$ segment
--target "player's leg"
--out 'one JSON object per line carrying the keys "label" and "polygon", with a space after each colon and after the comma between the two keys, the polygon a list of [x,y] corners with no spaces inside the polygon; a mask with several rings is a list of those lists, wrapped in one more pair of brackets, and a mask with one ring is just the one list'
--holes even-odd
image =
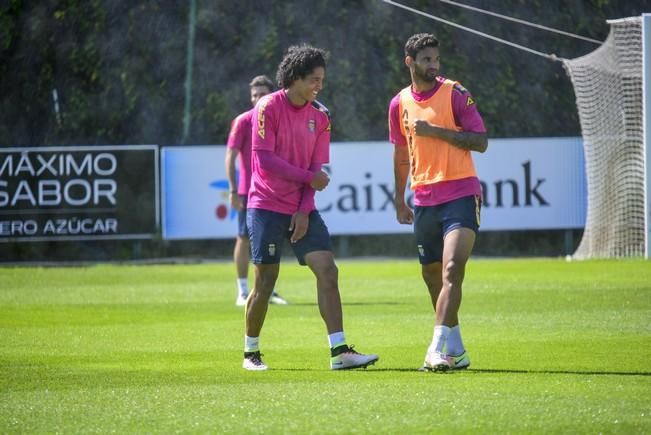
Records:
{"label": "player's leg", "polygon": [[[440,272],[440,289],[435,305],[436,318],[432,342],[426,356],[424,367],[439,370],[466,368],[470,363],[462,342],[458,316],[462,293],[462,285],[465,272],[465,266],[471,254],[478,228],[479,200],[473,197],[466,197],[434,207],[427,211],[427,217],[439,224],[432,231],[439,229],[444,235],[437,243],[431,242],[426,253],[431,253],[431,259],[439,261],[423,265],[423,275],[428,285],[433,301],[436,294],[434,287],[437,282],[434,274],[438,268]],[[421,263],[429,258],[421,258]],[[420,226],[428,227],[426,222]]]}
{"label": "player's leg", "polygon": [[[248,271],[250,259],[250,244],[248,236],[238,236],[236,240],[234,252],[234,261],[236,265],[237,276],[238,294],[236,301],[236,305],[240,306],[244,306],[249,293],[248,282]],[[269,299],[269,303],[280,305],[287,305],[289,302],[274,290]]]}
{"label": "player's leg", "polygon": [[443,248],[443,235],[438,208],[435,206],[416,206],[414,210],[414,232],[421,268],[421,274],[428,290],[434,311],[436,310],[436,304],[442,285],[441,265]]}
{"label": "player's leg", "polygon": [[258,337],[263,325],[266,316],[269,300],[279,273],[279,264],[255,264],[255,286],[247,300],[245,316],[246,320],[246,335],[250,337]]}
{"label": "player's leg", "polygon": [[442,269],[441,260],[427,264],[421,264],[421,274],[429,293],[434,313],[436,310],[436,305],[442,286]]}
{"label": "player's leg", "polygon": [[466,228],[458,228],[448,233],[445,237],[443,259],[443,284],[437,304],[437,328],[442,329],[441,334],[445,335],[445,349],[450,367],[458,369],[468,367],[470,363],[461,338],[458,316],[462,298],[462,289],[466,265],[472,251],[476,235],[473,230]]}
{"label": "player's leg", "polygon": [[236,269],[237,279],[237,287],[236,306],[244,306],[249,293],[248,282],[248,270],[250,257],[250,253],[249,233],[247,223],[247,219],[246,196],[240,194],[240,200],[242,204],[242,209],[238,211],[238,232],[234,247],[233,258]]}
{"label": "player's leg", "polygon": [[[236,306],[244,306],[249,293],[248,282],[248,271],[250,259],[250,248],[249,233],[247,221],[247,199],[246,195],[240,195],[240,199],[243,208],[238,213],[238,235],[236,239],[234,250],[234,262],[236,266],[237,280],[237,291]],[[289,303],[274,290],[269,300],[270,303],[284,305]]]}
{"label": "player's leg", "polygon": [[343,328],[343,320],[341,300],[338,284],[338,270],[331,251],[315,251],[305,254],[305,261],[316,277],[319,309],[326,326],[330,348],[330,365],[332,370],[366,367],[373,364],[379,359],[377,355],[369,354],[370,355],[360,354],[347,344]]}
{"label": "player's leg", "polygon": [[351,347],[347,345],[343,327],[343,320],[341,299],[338,284],[338,269],[335,263],[329,233],[318,212],[314,211],[310,214],[308,230],[304,237],[292,245],[299,263],[308,266],[315,276],[317,287],[317,296],[320,314],[326,326],[331,354],[331,369],[349,369],[367,366],[374,363],[379,359],[377,355],[366,355],[358,353]]}
{"label": "player's leg", "polygon": [[245,318],[245,339],[243,368],[250,370],[265,370],[268,368],[261,359],[259,338],[266,315],[270,297],[278,275],[279,269],[279,264],[263,265],[265,264],[255,264],[255,286],[246,301]]}
{"label": "player's leg", "polygon": [[235,242],[233,257],[236,268],[237,278],[237,294],[236,305],[241,306],[245,305],[249,293],[248,282],[248,270],[250,258],[249,252],[250,250],[250,244],[247,236],[238,235]]}
{"label": "player's leg", "polygon": [[[421,370],[428,370],[447,369],[450,365],[447,358],[442,354],[446,351],[437,352],[437,344],[440,339],[440,333],[436,321],[436,306],[442,287],[442,265],[441,261],[436,261],[431,263],[421,265],[421,273],[428,290],[434,313],[434,324],[432,336],[432,340],[427,350],[423,365]],[[442,243],[438,243],[440,246],[439,251],[441,252],[440,256],[442,257]],[[450,341],[450,337],[454,334],[450,334],[446,342],[446,346]],[[454,329],[455,332],[460,330],[458,324]]]}
{"label": "player's leg", "polygon": [[250,370],[266,370],[267,366],[262,362],[260,353],[259,338],[266,316],[269,300],[278,276],[281,254],[280,249],[285,232],[289,225],[289,216],[264,210],[252,209],[248,211],[247,223],[250,231],[251,258],[255,268],[255,285],[247,300],[245,314],[245,344],[243,368]]}
{"label": "player's leg", "polygon": [[475,242],[475,232],[467,228],[459,228],[449,232],[445,237],[443,255],[442,288],[438,299],[436,308],[437,314],[437,324],[444,325],[448,327],[455,326],[458,322],[458,311],[461,303],[462,293],[462,286],[465,273],[465,268]]}
{"label": "player's leg", "polygon": [[343,331],[342,309],[340,295],[338,285],[338,269],[334,261],[333,255],[331,251],[313,251],[305,254],[305,261],[315,276],[317,287],[317,296],[320,314],[325,323],[328,334]]}
{"label": "player's leg", "polygon": [[[416,206],[414,210],[414,232],[417,245],[422,276],[428,290],[434,311],[436,313],[436,306],[442,286],[442,270],[443,236],[438,206]],[[435,320],[434,331],[432,341],[427,350],[421,370],[445,370],[450,367],[443,355],[443,350],[437,350],[437,346],[441,338]]]}
{"label": "player's leg", "polygon": [[461,304],[463,283],[466,265],[471,255],[479,225],[480,207],[480,198],[472,196],[468,196],[445,204],[441,210],[442,226],[444,233],[442,267],[442,288],[436,306],[437,318],[435,330],[436,351],[441,352],[444,345],[449,365],[455,369],[466,368],[471,364],[462,341],[459,327],[458,312]]}

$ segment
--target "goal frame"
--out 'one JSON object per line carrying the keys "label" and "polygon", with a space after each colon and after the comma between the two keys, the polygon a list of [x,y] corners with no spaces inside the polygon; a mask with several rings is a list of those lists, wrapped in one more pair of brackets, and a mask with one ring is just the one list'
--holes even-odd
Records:
{"label": "goal frame", "polygon": [[642,16],[642,43],[643,55],[642,88],[643,128],[645,180],[644,185],[645,234],[645,258],[649,259],[651,255],[651,13],[644,13]]}

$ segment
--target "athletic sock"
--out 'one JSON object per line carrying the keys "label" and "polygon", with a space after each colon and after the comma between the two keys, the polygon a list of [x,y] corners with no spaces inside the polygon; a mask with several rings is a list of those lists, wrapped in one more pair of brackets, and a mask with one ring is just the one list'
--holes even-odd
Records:
{"label": "athletic sock", "polygon": [[254,352],[259,351],[259,336],[257,337],[250,337],[245,335],[244,351],[247,352]]}
{"label": "athletic sock", "polygon": [[237,280],[238,296],[241,295],[245,296],[249,294],[248,285],[248,279],[246,278],[238,278]]}
{"label": "athletic sock", "polygon": [[[328,335],[329,346],[330,346],[331,351],[335,351],[333,350],[341,347],[344,346],[347,348],[346,342],[345,335],[343,331],[339,331],[341,332],[336,332]],[[332,356],[337,356],[334,354],[332,354]]]}
{"label": "athletic sock", "polygon": [[433,334],[433,338],[431,343],[428,349],[428,352],[434,352],[443,353],[448,337],[450,333],[450,328],[446,326],[442,325],[435,325]]}
{"label": "athletic sock", "polygon": [[451,328],[447,341],[446,346],[446,354],[453,356],[457,356],[462,355],[465,349],[462,339],[459,325],[457,325]]}

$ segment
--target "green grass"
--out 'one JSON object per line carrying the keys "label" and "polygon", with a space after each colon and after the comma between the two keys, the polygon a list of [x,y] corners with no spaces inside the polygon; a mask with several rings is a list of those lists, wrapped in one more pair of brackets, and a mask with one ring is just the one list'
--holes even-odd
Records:
{"label": "green grass", "polygon": [[442,374],[416,372],[431,338],[433,315],[416,261],[339,261],[347,340],[364,352],[379,353],[379,363],[365,371],[329,372],[327,337],[317,309],[313,278],[308,270],[284,259],[278,287],[292,305],[270,307],[260,344],[270,371],[252,374],[241,369],[243,338],[243,310],[234,306],[235,284],[232,264],[137,266],[106,265],[74,268],[0,268],[0,433],[84,432],[149,433],[500,433],[651,433],[651,263],[638,260],[573,262],[530,259],[526,260],[474,260],[468,265],[461,316],[463,336],[473,364],[468,371]]}

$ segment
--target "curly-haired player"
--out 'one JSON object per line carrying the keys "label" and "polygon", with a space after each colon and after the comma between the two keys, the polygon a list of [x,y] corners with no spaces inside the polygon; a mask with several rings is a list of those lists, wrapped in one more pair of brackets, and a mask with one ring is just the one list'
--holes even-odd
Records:
{"label": "curly-haired player", "polygon": [[279,273],[282,242],[288,239],[299,263],[308,266],[315,276],[319,309],[326,326],[330,348],[330,366],[332,370],[365,367],[376,362],[379,356],[360,354],[347,344],[343,329],[343,317],[338,282],[338,270],[335,264],[328,230],[315,206],[314,199],[315,191],[324,190],[330,179],[321,166],[329,161],[330,132],[331,128],[328,112],[316,99],[324,84],[326,63],[326,52],[308,45],[290,47],[279,65],[276,81],[282,89],[264,97],[257,103],[253,114],[252,149],[252,179],[248,200],[247,221],[249,229],[252,257],[256,273],[254,289],[247,300],[245,342],[243,367],[248,370],[266,370],[267,366],[262,362],[259,346],[259,337],[265,318],[269,300]]}

